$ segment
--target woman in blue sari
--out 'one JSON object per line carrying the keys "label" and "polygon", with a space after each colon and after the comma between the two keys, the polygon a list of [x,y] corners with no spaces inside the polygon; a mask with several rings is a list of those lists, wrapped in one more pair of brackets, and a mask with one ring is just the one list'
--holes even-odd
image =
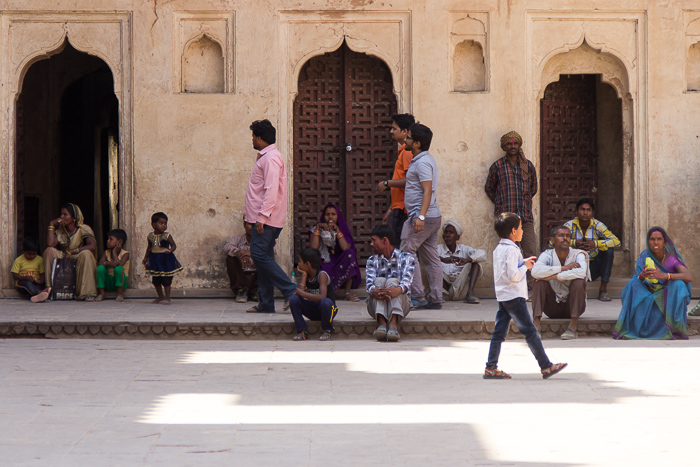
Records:
{"label": "woman in blue sari", "polygon": [[622,291],[622,309],[613,333],[614,339],[687,339],[687,307],[690,301],[692,276],[681,255],[664,229],[657,227],[652,227],[647,234],[647,249],[641,253],[637,261],[635,275]]}

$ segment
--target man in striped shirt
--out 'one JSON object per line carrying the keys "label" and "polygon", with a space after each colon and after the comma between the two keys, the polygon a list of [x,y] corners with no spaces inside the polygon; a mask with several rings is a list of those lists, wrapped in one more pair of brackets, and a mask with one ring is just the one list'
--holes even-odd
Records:
{"label": "man in striped shirt", "polygon": [[598,299],[602,301],[611,301],[607,289],[612,269],[614,257],[614,248],[620,245],[619,239],[608,229],[606,225],[594,218],[595,204],[591,198],[581,198],[576,205],[576,218],[563,224],[571,230],[571,247],[589,252],[589,260],[591,280],[601,279]]}
{"label": "man in striped shirt", "polygon": [[379,324],[373,335],[379,341],[387,340],[394,343],[400,339],[397,327],[400,319],[408,315],[410,308],[409,293],[413,279],[415,264],[413,255],[395,248],[396,239],[393,229],[385,223],[374,228],[371,235],[372,245],[375,252],[366,262],[366,290],[369,295],[367,302],[367,308],[370,316],[376,319]]}

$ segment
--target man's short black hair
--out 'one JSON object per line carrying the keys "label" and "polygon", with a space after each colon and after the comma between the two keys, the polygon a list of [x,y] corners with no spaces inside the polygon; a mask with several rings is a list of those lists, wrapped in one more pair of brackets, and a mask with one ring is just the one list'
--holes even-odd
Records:
{"label": "man's short black hair", "polygon": [[412,125],[415,124],[415,119],[413,115],[409,114],[396,114],[391,117],[392,121],[396,123],[398,127],[402,130],[409,130]]}
{"label": "man's short black hair", "polygon": [[114,230],[110,230],[107,234],[108,237],[111,236],[117,239],[122,241],[122,246],[126,244],[127,238],[127,233],[122,229],[112,229]]}
{"label": "man's short black hair", "polygon": [[376,226],[371,233],[371,236],[376,236],[380,238],[387,238],[392,246],[396,247],[396,237],[393,229],[386,224],[381,224]]}
{"label": "man's short black hair", "polygon": [[316,270],[318,270],[320,266],[322,259],[320,252],[317,248],[307,247],[302,250],[300,254],[300,258],[305,262],[310,263],[312,267]]}
{"label": "man's short black hair", "polygon": [[269,144],[274,144],[276,141],[276,130],[270,121],[266,119],[254,121],[250,126],[250,129],[254,136],[260,137],[261,139]]}
{"label": "man's short black hair", "polygon": [[496,219],[494,224],[494,228],[496,232],[500,238],[508,238],[512,233],[513,229],[517,229],[521,222],[520,216],[514,213],[508,212],[499,214]]}
{"label": "man's short black hair", "polygon": [[432,141],[433,133],[428,127],[420,123],[416,123],[411,125],[409,129],[411,133],[411,137],[414,142],[420,142],[420,148],[423,152],[429,150]]}
{"label": "man's short black hair", "polygon": [[563,224],[562,224],[552,228],[550,232],[550,238],[554,238],[559,230],[563,230],[564,229],[569,231],[570,233],[571,229],[569,227]]}
{"label": "man's short black hair", "polygon": [[168,218],[166,214],[162,212],[155,212],[151,217],[151,222],[154,223],[155,223],[161,219],[168,221]]}
{"label": "man's short black hair", "polygon": [[30,251],[38,252],[39,250],[39,244],[38,239],[37,239],[33,237],[28,237],[23,240],[22,246],[22,250],[25,252]]}
{"label": "man's short black hair", "polygon": [[579,207],[584,204],[589,204],[592,210],[595,211],[595,204],[592,198],[582,198],[580,199],[579,199],[576,205],[576,211],[578,211]]}

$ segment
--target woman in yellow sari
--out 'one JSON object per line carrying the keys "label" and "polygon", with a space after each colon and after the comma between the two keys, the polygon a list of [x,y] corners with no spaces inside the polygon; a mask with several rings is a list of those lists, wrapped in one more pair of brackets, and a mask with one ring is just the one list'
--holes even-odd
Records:
{"label": "woman in yellow sari", "polygon": [[84,217],[79,207],[71,202],[62,207],[60,217],[51,221],[48,228],[47,241],[48,246],[43,255],[46,268],[46,285],[51,288],[51,271],[54,258],[73,258],[77,259],[76,291],[75,296],[77,300],[95,301],[97,295],[96,286],[96,241],[92,229],[84,223]]}

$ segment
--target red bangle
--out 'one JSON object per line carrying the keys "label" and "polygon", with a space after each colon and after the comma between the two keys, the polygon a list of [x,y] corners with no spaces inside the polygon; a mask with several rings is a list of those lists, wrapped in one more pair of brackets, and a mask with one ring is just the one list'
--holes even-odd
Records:
{"label": "red bangle", "polygon": [[340,239],[344,238],[344,235],[342,233],[338,233],[337,236],[337,238],[341,238]]}

